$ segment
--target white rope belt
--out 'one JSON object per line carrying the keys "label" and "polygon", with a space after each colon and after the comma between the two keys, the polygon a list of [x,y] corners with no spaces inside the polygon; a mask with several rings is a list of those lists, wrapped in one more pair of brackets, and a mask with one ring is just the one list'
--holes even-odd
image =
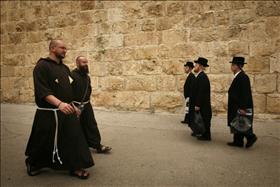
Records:
{"label": "white rope belt", "polygon": [[61,159],[59,155],[57,143],[58,126],[58,118],[57,111],[60,109],[56,108],[55,109],[49,108],[43,108],[39,107],[36,109],[40,110],[49,111],[53,111],[54,113],[56,125],[55,132],[54,142],[53,153],[52,158],[52,162],[55,163],[55,155],[56,155],[58,160],[61,165],[62,165],[62,163]]}
{"label": "white rope belt", "polygon": [[80,105],[82,104],[85,105],[89,103],[90,101],[89,100],[84,102],[72,101],[72,103]]}

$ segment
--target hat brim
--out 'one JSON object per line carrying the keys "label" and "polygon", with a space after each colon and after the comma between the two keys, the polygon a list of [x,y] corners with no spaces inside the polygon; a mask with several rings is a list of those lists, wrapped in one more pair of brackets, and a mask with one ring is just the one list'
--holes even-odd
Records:
{"label": "hat brim", "polygon": [[247,62],[241,63],[237,63],[232,61],[228,62],[232,64],[242,65],[247,64]]}
{"label": "hat brim", "polygon": [[196,63],[200,64],[205,67],[209,67],[208,63],[207,65],[205,65],[202,64],[198,61],[193,61]]}

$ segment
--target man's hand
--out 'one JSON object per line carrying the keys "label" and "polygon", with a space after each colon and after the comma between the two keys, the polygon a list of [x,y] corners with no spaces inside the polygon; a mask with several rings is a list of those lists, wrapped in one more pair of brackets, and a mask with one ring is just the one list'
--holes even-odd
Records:
{"label": "man's hand", "polygon": [[200,107],[195,106],[195,111],[200,111]]}
{"label": "man's hand", "polygon": [[246,111],[242,109],[239,109],[240,116],[241,115],[246,115]]}
{"label": "man's hand", "polygon": [[63,103],[59,104],[58,109],[59,107],[59,110],[65,114],[71,114],[75,112],[74,108],[69,104],[67,103],[61,102]]}
{"label": "man's hand", "polygon": [[81,110],[73,104],[74,105],[72,105],[78,118],[79,118],[81,114]]}

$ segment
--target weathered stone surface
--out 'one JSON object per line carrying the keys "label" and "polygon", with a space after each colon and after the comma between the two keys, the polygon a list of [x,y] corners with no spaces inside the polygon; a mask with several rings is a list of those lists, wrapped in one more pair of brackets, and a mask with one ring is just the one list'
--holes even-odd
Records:
{"label": "weathered stone surface", "polygon": [[213,113],[225,113],[226,105],[227,91],[233,77],[229,62],[233,56],[245,56],[247,63],[244,68],[250,78],[255,104],[255,112],[264,115],[280,112],[269,106],[275,104],[271,101],[280,93],[280,14],[278,1],[112,1],[1,1],[1,84],[1,102],[34,102],[33,91],[32,71],[38,59],[48,55],[48,45],[50,40],[56,38],[63,39],[66,43],[68,51],[64,61],[71,69],[75,68],[75,60],[78,55],[86,56],[89,60],[90,74],[94,91],[92,100],[99,107],[103,107],[113,110],[156,111],[164,111],[182,113],[183,109],[183,86],[186,78],[183,65],[187,60],[193,60],[200,56],[208,58],[210,67],[205,70],[211,79]]}
{"label": "weathered stone surface", "polygon": [[174,76],[170,75],[168,76],[156,76],[156,82],[157,90],[162,91],[175,91],[176,89],[176,80]]}
{"label": "weathered stone surface", "polygon": [[119,110],[145,111],[150,110],[150,97],[148,92],[137,91],[133,92],[135,91],[131,92],[118,92],[116,95],[115,101],[114,103],[114,107]]}
{"label": "weathered stone surface", "polygon": [[113,76],[111,77],[103,77],[99,78],[99,88],[103,91],[108,91],[123,90],[124,88],[124,78],[120,77],[117,77]]}
{"label": "weathered stone surface", "polygon": [[208,75],[210,81],[211,89],[212,92],[220,93],[227,92],[233,79],[232,75],[225,74],[213,75],[209,74],[211,75]]}
{"label": "weathered stone surface", "polygon": [[266,105],[266,95],[264,94],[253,94],[254,111],[254,113],[265,113],[266,111],[267,106]]}
{"label": "weathered stone surface", "polygon": [[184,31],[173,31],[167,30],[169,31],[163,31],[162,34],[162,38],[161,43],[167,45],[172,46],[177,44],[184,43],[187,41],[188,32]]}
{"label": "weathered stone surface", "polygon": [[133,91],[155,91],[156,89],[156,81],[155,77],[151,76],[131,76],[126,78],[126,90]]}
{"label": "weathered stone surface", "polygon": [[280,6],[279,2],[275,1],[265,2],[267,1],[259,1],[256,9],[258,15],[261,16],[279,16],[280,14]]}
{"label": "weathered stone surface", "polygon": [[124,45],[127,46],[133,46],[150,45],[158,45],[159,41],[159,34],[158,34],[154,32],[144,32],[146,33],[141,33],[125,35],[124,38]]}
{"label": "weathered stone surface", "polygon": [[236,56],[240,55],[241,56],[248,55],[249,51],[249,44],[247,42],[237,41],[232,41],[228,43],[229,47],[229,54],[232,56]]}
{"label": "weathered stone surface", "polygon": [[215,93],[211,94],[211,101],[212,109],[214,112],[215,113],[221,113],[221,112],[225,113],[227,110],[227,94],[221,93]]}
{"label": "weathered stone surface", "polygon": [[279,114],[280,112],[280,94],[268,94],[267,97],[267,111],[272,113],[276,113]]}
{"label": "weathered stone surface", "polygon": [[174,60],[170,61],[172,60],[164,61],[162,62],[163,72],[169,75],[174,75],[183,74],[184,72],[184,65],[183,67],[184,62],[183,60],[179,60],[175,59],[177,60]]}
{"label": "weathered stone surface", "polygon": [[247,63],[244,67],[244,69],[248,72],[255,72],[268,73],[270,68],[270,59],[266,57],[258,56],[252,56],[254,57],[249,57],[249,60],[248,58]]}
{"label": "weathered stone surface", "polygon": [[183,101],[183,97],[180,93],[174,92],[156,92],[158,93],[153,93],[151,96],[151,106],[153,111],[164,111],[175,112],[179,110],[182,106]]}
{"label": "weathered stone surface", "polygon": [[257,92],[262,93],[270,93],[275,91],[276,89],[276,81],[277,75],[275,74],[265,74],[261,75],[256,75],[255,78],[255,87]]}

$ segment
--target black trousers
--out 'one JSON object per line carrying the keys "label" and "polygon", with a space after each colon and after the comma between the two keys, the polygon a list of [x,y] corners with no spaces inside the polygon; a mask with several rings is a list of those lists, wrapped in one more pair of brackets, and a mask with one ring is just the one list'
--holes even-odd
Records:
{"label": "black trousers", "polygon": [[84,134],[90,148],[91,147],[97,149],[99,149],[101,145],[101,137],[96,120],[94,114],[94,112],[90,103],[89,103],[87,104],[86,104],[84,109],[80,117],[80,122],[83,129]]}
{"label": "black trousers", "polygon": [[247,140],[247,141],[252,139],[253,138],[257,136],[253,133],[253,129],[252,128],[246,133],[234,133],[233,138],[234,143],[238,144],[242,144],[243,146],[244,142],[244,138],[248,139]]}

